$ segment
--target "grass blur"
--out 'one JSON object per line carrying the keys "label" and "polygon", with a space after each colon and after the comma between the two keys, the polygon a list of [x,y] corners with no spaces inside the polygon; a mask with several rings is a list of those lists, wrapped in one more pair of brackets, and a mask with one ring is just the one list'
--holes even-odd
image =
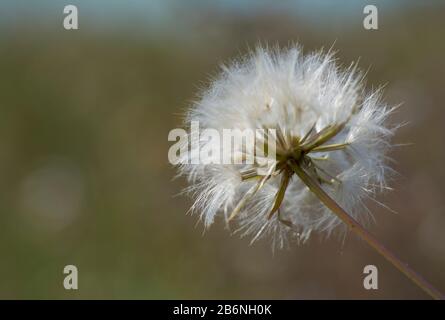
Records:
{"label": "grass blur", "polygon": [[[382,14],[379,31],[364,31],[360,21],[352,28],[314,27],[293,17],[266,13],[243,17],[219,15],[215,12],[204,12],[177,35],[105,32],[84,27],[75,32],[27,25],[0,33],[0,298],[188,298],[278,299],[339,298],[429,298],[364,243],[349,235],[342,241],[327,241],[315,235],[308,244],[272,254],[268,241],[249,246],[249,240],[231,236],[221,220],[204,234],[196,216],[185,215],[192,201],[178,194],[186,184],[182,179],[172,180],[176,172],[167,161],[168,131],[181,125],[181,113],[194,98],[196,92],[217,69],[218,64],[237,56],[260,41],[285,45],[293,41],[302,42],[306,52],[335,44],[340,62],[346,64],[360,57],[360,66],[368,71],[368,87],[386,83],[385,98],[391,104],[404,103],[393,120],[410,123],[398,131],[394,143],[412,145],[394,148],[395,169],[400,173],[391,183],[395,191],[378,198],[399,214],[395,214],[373,203],[368,203],[378,222],[370,230],[440,289],[445,290],[445,194],[444,101],[443,77],[445,73],[444,9],[440,7],[415,12],[403,11],[389,17]],[[365,291],[362,286],[363,266],[374,263],[379,269],[379,291]],[[63,289],[63,266],[74,263],[79,269],[79,290],[74,292]]]}

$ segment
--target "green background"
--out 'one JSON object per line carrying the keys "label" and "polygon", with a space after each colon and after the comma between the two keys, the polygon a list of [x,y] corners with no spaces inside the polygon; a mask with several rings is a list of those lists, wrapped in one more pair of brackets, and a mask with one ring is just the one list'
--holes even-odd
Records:
{"label": "green background", "polygon": [[[390,182],[395,191],[379,197],[395,214],[373,203],[368,203],[378,222],[369,229],[379,238],[439,288],[445,291],[445,192],[444,105],[445,43],[443,35],[445,7],[438,2],[372,2],[379,7],[379,31],[366,31],[362,26],[364,2],[333,1],[286,1],[278,5],[271,1],[246,2],[162,1],[71,1],[3,1],[0,9],[0,298],[46,298],[230,299],[397,298],[408,299],[428,297],[354,235],[348,234],[345,241],[314,235],[307,244],[272,253],[269,240],[249,246],[249,241],[230,234],[220,219],[206,233],[196,216],[185,215],[192,202],[186,196],[177,196],[186,184],[183,179],[173,180],[176,171],[168,162],[168,131],[182,125],[181,115],[210,77],[218,71],[218,65],[244,53],[258,42],[284,45],[299,41],[307,52],[334,44],[340,63],[347,65],[360,56],[360,66],[368,72],[368,88],[386,84],[385,99],[392,104],[404,103],[391,121],[409,123],[398,131],[393,143],[406,145],[393,148],[394,168],[400,173]],[[76,4],[79,9],[79,31],[65,31],[62,26],[64,4]],[[79,270],[79,291],[66,291],[63,287],[63,266],[75,264]],[[363,267],[368,264],[377,265],[379,272],[379,290],[363,290]]]}

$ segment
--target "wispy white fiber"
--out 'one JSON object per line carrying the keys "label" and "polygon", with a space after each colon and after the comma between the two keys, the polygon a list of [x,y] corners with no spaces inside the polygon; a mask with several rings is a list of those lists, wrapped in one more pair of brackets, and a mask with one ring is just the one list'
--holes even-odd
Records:
{"label": "wispy white fiber", "polygon": [[[300,46],[292,46],[285,49],[260,47],[245,57],[221,68],[221,72],[201,94],[187,114],[186,122],[199,121],[201,129],[212,128],[221,132],[225,129],[244,129],[273,128],[286,133],[289,137],[301,139],[314,127],[314,132],[319,132],[329,126],[344,124],[344,128],[324,145],[346,143],[346,147],[339,150],[324,152],[314,152],[310,154],[319,168],[332,176],[334,183],[321,183],[322,188],[356,219],[365,223],[370,217],[364,203],[366,199],[387,188],[385,178],[387,172],[386,155],[390,146],[389,139],[395,129],[387,127],[386,120],[393,109],[381,101],[381,90],[366,92],[363,83],[363,74],[358,71],[355,63],[345,68],[339,68],[333,52],[319,52],[303,55]],[[268,218],[282,178],[277,174],[266,181],[265,185],[247,201],[233,221],[236,231],[243,236],[250,236],[253,241],[269,235],[275,247],[284,247],[294,236],[303,241],[314,231],[329,235],[341,224],[340,220],[318,200],[296,175],[292,176],[278,214]],[[179,172],[187,177],[190,185],[188,189],[195,201],[191,210],[200,215],[206,227],[210,226],[218,214],[228,220],[231,212],[240,200],[258,181],[242,180],[241,171],[248,169],[249,165],[188,164],[185,160],[179,166]]]}

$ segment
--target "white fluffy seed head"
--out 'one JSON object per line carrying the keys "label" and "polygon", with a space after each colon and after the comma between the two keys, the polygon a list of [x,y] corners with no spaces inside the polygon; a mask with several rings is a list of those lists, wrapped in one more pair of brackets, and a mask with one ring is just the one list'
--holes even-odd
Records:
{"label": "white fluffy seed head", "polygon": [[[377,192],[386,189],[385,176],[387,171],[385,154],[390,146],[388,139],[395,130],[384,124],[392,110],[381,101],[380,90],[365,93],[362,74],[356,70],[356,64],[341,70],[336,63],[332,52],[303,55],[299,46],[293,46],[286,49],[268,49],[259,47],[244,58],[222,68],[222,72],[201,95],[199,99],[188,112],[186,122],[199,121],[200,129],[211,128],[221,131],[225,129],[242,129],[273,128],[300,139],[314,127],[314,132],[319,132],[327,127],[343,124],[343,129],[325,144],[347,144],[345,148],[334,151],[312,153],[319,172],[325,172],[335,179],[335,183],[321,183],[322,188],[352,216],[365,223],[369,216],[369,212],[364,205],[365,198],[373,198]],[[293,235],[304,242],[314,230],[330,235],[341,224],[340,220],[312,194],[297,176],[292,176],[277,215],[268,218],[281,182],[280,174],[267,180],[263,187],[244,204],[236,218],[237,231],[243,235],[250,235],[253,241],[267,235],[271,236],[274,247],[284,247]],[[188,154],[179,165],[179,173],[187,177],[191,186],[187,189],[195,199],[192,210],[199,213],[206,226],[212,225],[216,214],[222,214],[228,221],[230,213],[256,181],[242,180],[240,171],[249,169],[249,165],[187,164]],[[200,148],[206,143],[214,143],[200,141]]]}

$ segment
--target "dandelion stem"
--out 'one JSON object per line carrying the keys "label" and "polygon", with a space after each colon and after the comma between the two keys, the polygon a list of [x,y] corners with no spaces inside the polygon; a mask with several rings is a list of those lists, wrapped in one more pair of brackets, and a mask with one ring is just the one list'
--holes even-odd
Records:
{"label": "dandelion stem", "polygon": [[370,233],[353,218],[330,197],[313,178],[306,173],[298,164],[293,163],[289,163],[294,172],[319,199],[324,204],[354,232],[396,267],[401,272],[433,298],[437,300],[444,300],[445,296],[428,282],[419,274],[402,261],[393,253],[388,249],[376,238]]}

